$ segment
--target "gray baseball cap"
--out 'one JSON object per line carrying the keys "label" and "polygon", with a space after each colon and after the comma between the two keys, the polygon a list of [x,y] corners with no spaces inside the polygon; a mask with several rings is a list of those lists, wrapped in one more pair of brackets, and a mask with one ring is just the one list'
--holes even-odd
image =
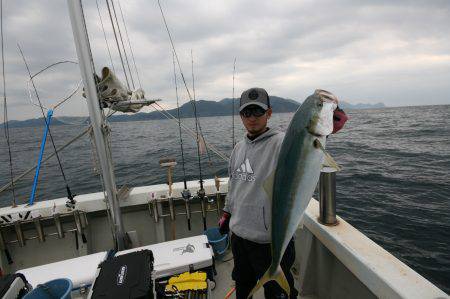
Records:
{"label": "gray baseball cap", "polygon": [[266,90],[262,88],[260,88],[254,87],[256,88],[251,88],[243,92],[240,99],[240,106],[239,110],[240,112],[246,107],[251,105],[255,105],[259,106],[265,110],[266,110],[271,107],[270,106],[269,96]]}

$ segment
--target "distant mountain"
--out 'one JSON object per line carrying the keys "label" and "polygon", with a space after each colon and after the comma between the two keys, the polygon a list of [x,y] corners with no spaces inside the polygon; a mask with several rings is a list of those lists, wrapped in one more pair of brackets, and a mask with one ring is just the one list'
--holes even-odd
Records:
{"label": "distant mountain", "polygon": [[[10,128],[17,127],[34,127],[45,126],[44,118],[40,117],[42,118],[31,119],[25,120],[24,121],[12,120],[9,121],[9,126]],[[51,122],[51,126],[58,125],[63,125],[64,123],[60,121],[56,118],[52,118]],[[1,126],[3,127],[4,124],[2,122]]]}
{"label": "distant mountain", "polygon": [[[232,115],[232,102],[234,102],[234,108],[235,114],[238,114],[239,99],[226,98],[219,101],[215,101],[197,100],[196,105],[197,115],[200,117],[221,116]],[[129,115],[127,114],[113,115],[108,119],[112,122],[123,122],[162,119],[166,118],[159,111],[154,111],[149,113],[143,112]],[[270,96],[270,102],[274,113],[279,113],[294,112],[302,104],[292,99],[287,99],[275,96]],[[52,119],[51,126],[58,125],[76,123],[76,124],[87,123],[86,117],[56,117]],[[44,126],[44,122],[43,118],[20,121],[13,120],[8,123],[10,127]],[[356,105],[341,101],[339,105],[343,109],[359,109],[382,108],[386,106],[383,103],[369,104],[356,104]],[[180,118],[189,118],[194,117],[194,111],[192,103],[189,102],[184,104],[180,107]],[[166,110],[172,115],[177,116],[177,109]]]}

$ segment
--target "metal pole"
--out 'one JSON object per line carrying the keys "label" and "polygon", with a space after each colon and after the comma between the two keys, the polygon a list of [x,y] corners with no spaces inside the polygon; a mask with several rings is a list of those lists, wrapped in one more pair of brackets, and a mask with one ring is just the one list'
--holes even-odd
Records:
{"label": "metal pole", "polygon": [[89,113],[94,135],[95,144],[100,162],[107,200],[108,200],[113,222],[117,250],[121,250],[125,249],[125,236],[118,198],[113,167],[110,154],[107,148],[107,128],[102,114],[100,110],[96,87],[93,74],[95,72],[91,57],[90,47],[81,2],[80,0],[67,0],[78,60],[86,94]]}
{"label": "metal pole", "polygon": [[324,167],[321,172],[319,184],[319,197],[320,213],[319,220],[322,224],[329,225],[337,225],[338,223],[336,216],[336,169],[329,167]]}

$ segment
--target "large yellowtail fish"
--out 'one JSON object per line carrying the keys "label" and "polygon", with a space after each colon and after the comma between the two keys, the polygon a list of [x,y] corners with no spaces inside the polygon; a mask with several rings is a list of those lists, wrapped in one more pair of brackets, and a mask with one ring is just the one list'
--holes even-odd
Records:
{"label": "large yellowtail fish", "polygon": [[338,168],[337,164],[325,151],[326,136],[333,132],[333,113],[337,106],[337,98],[332,94],[323,90],[316,90],[314,94],[306,99],[296,112],[291,121],[282,144],[275,172],[267,180],[263,185],[272,203],[271,235],[272,239],[271,247],[272,255],[272,263],[249,295],[251,296],[268,281],[274,280],[290,295],[290,287],[280,266],[281,259],[303,216],[319,179],[321,168],[324,162],[331,166]]}

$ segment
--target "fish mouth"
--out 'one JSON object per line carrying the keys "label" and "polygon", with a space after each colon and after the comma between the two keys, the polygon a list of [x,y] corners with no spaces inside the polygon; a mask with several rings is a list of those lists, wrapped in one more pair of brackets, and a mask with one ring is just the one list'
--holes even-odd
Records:
{"label": "fish mouth", "polygon": [[333,117],[334,111],[337,107],[338,100],[336,96],[331,93],[320,89],[315,91],[316,108],[308,127],[308,132],[314,136],[319,137],[327,136],[331,134],[333,130]]}
{"label": "fish mouth", "polygon": [[328,103],[334,103],[337,107],[338,101],[337,97],[333,94],[325,90],[319,89],[318,88],[315,92],[316,95],[320,98],[323,103],[327,102]]}

